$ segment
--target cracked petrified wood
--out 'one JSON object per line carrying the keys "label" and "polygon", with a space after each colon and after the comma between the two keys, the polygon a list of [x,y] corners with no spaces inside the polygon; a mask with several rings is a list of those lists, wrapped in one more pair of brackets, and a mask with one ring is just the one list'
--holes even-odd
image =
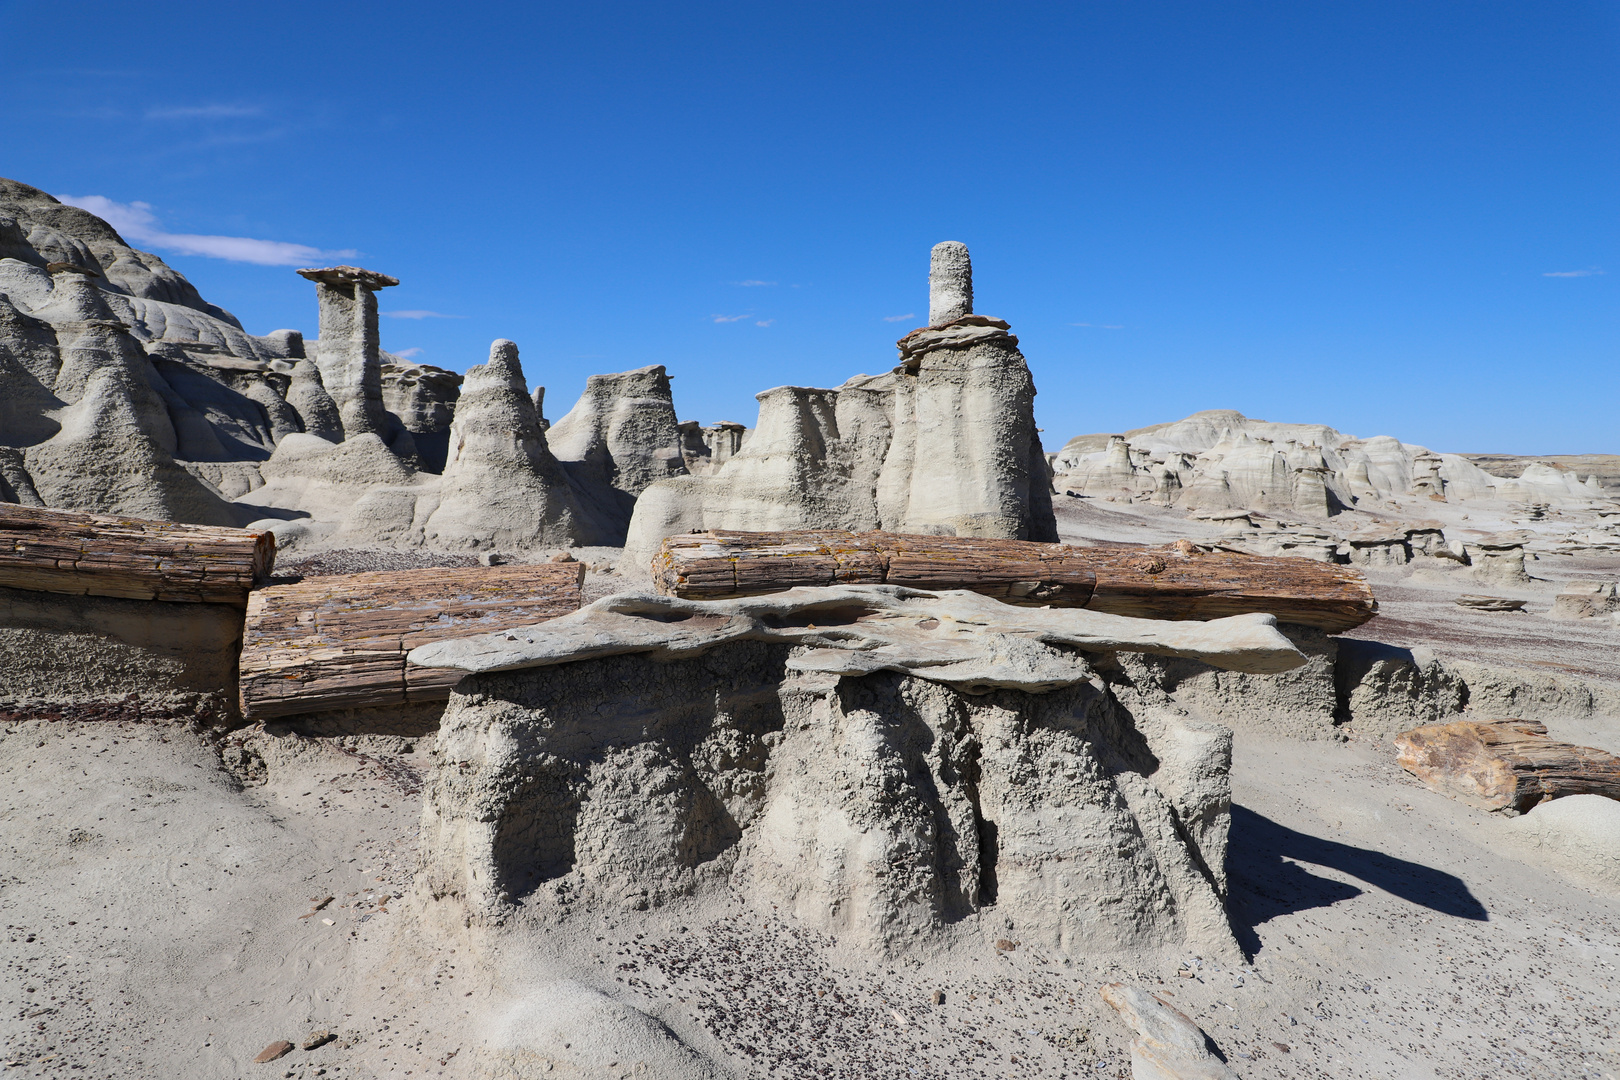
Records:
{"label": "cracked petrified wood", "polygon": [[1620,759],[1602,750],[1559,742],[1548,737],[1546,727],[1538,722],[1509,718],[1483,722],[1466,720],[1420,727],[1395,736],[1399,764],[1432,789],[1483,809],[1523,813],[1545,800],[1578,794],[1597,794],[1620,800]]}
{"label": "cracked petrified wood", "polygon": [[274,565],[275,545],[272,533],[55,510],[0,503],[0,586],[34,591],[147,600],[245,605],[253,585],[265,579]]}
{"label": "cracked petrified wood", "polygon": [[712,599],[765,594],[795,587],[846,584],[891,584],[931,590],[965,589],[1015,604],[1084,606],[1092,594],[1094,574],[1067,555],[1076,549],[1020,541],[829,530],[772,532],[710,531],[666,538],[653,564],[654,583],[661,593],[688,599]]}
{"label": "cracked petrified wood", "polygon": [[824,530],[756,533],[720,530],[667,537],[652,564],[653,579],[660,592],[694,600],[764,594],[798,586],[844,584],[897,584],[926,589],[965,589],[1017,604],[1081,607],[1112,614],[1167,620],[1205,620],[1255,612],[1274,614],[1278,620],[1338,632],[1363,624],[1378,611],[1371,589],[1359,570],[1310,560],[1200,551],[1186,544],[1170,548],[1085,547],[1007,540]]}
{"label": "cracked petrified wood", "polygon": [[538,623],[579,609],[584,566],[578,562],[490,568],[429,569],[330,576],[256,590],[249,600],[240,669],[241,704],[245,718],[260,719],[344,708],[445,700],[462,673],[409,666],[404,658],[411,649],[431,643]]}

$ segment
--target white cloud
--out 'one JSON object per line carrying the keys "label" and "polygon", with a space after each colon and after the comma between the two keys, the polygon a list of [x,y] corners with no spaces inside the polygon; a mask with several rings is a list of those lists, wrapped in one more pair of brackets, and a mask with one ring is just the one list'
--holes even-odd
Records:
{"label": "white cloud", "polygon": [[163,229],[148,203],[137,201],[125,205],[99,195],[84,196],[58,195],[60,202],[84,209],[104,219],[128,241],[180,255],[195,255],[269,266],[305,266],[320,262],[354,257],[359,253],[351,249],[327,251],[306,245],[253,238],[169,233]]}
{"label": "white cloud", "polygon": [[775,319],[766,319],[768,320],[756,321],[755,325],[759,327],[769,327],[774,323]]}
{"label": "white cloud", "polygon": [[1605,271],[1596,267],[1588,269],[1556,272],[1544,272],[1542,276],[1558,278],[1572,278],[1604,275]]}
{"label": "white cloud", "polygon": [[412,347],[407,349],[389,350],[393,355],[406,359],[411,359],[421,354],[424,350],[420,347]]}
{"label": "white cloud", "polygon": [[1114,330],[1124,328],[1122,324],[1095,324],[1087,322],[1070,323],[1071,326],[1080,327],[1097,328]]}
{"label": "white cloud", "polygon": [[892,323],[916,319],[915,313],[908,313],[903,315],[883,317],[883,321]]}
{"label": "white cloud", "polygon": [[448,319],[461,319],[465,316],[451,315],[428,310],[410,309],[408,310],[382,311],[378,313],[385,317],[418,320],[431,318]]}
{"label": "white cloud", "polygon": [[717,324],[732,323],[748,319],[752,317],[752,313],[737,315],[723,315],[715,314],[710,317],[713,322]]}
{"label": "white cloud", "polygon": [[778,284],[776,281],[767,281],[754,279],[750,279],[732,283],[735,285],[743,287],[751,287],[774,286]]}
{"label": "white cloud", "polygon": [[144,115],[147,120],[229,119],[262,115],[263,110],[259,107],[222,104],[147,109]]}

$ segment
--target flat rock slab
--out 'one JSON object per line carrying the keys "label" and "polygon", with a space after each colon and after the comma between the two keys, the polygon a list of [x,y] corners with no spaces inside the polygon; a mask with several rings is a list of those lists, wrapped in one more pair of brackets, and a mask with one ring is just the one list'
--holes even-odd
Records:
{"label": "flat rock slab", "polygon": [[1558,742],[1548,737],[1546,727],[1538,722],[1509,718],[1483,722],[1465,720],[1420,727],[1395,736],[1399,764],[1433,790],[1487,810],[1522,814],[1541,802],[1575,794],[1596,794],[1620,800],[1620,758],[1598,749]]}
{"label": "flat rock slab", "polygon": [[249,599],[240,668],[241,703],[245,718],[260,719],[342,708],[445,700],[461,673],[409,667],[405,655],[417,647],[446,640],[536,624],[580,609],[584,565],[576,562],[494,567],[442,568],[327,576],[256,590]]}
{"label": "flat rock slab", "polygon": [[728,641],[747,640],[790,643],[806,647],[789,662],[793,670],[844,675],[896,670],[972,692],[1011,688],[1041,693],[1088,679],[1089,670],[1061,647],[1097,652],[1135,651],[1196,659],[1230,670],[1272,674],[1300,666],[1306,659],[1279,630],[1272,615],[1250,614],[1202,623],[1158,622],[1073,609],[1015,607],[968,591],[930,592],[887,585],[793,589],[765,596],[716,601],[694,601],[652,593],[618,593],[544,625],[425,645],[410,652],[410,664],[482,673],[540,667],[605,656],[644,653],[671,658],[695,655]]}
{"label": "flat rock slab", "polygon": [[1528,601],[1482,595],[1465,594],[1456,598],[1454,602],[1459,606],[1467,609],[1494,612],[1510,612],[1522,610]]}

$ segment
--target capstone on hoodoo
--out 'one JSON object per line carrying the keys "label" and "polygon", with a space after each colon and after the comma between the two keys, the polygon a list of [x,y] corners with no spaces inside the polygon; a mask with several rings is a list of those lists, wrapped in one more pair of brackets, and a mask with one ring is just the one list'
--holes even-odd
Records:
{"label": "capstone on hoodoo", "polygon": [[900,365],[884,376],[856,376],[836,389],[784,386],[761,392],[759,421],[744,443],[711,473],[653,482],[638,501],[626,544],[626,561],[642,562],[667,535],[709,528],[760,530],[829,528],[1056,541],[1048,470],[1033,416],[1034,382],[1006,322],[971,313],[971,270],[966,246],[952,242],[934,248],[930,273],[930,325],[900,340]]}

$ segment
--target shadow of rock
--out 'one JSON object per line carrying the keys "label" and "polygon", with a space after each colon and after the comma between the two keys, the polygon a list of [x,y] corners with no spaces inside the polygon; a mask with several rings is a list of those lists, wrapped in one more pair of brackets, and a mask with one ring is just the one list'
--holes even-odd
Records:
{"label": "shadow of rock", "polygon": [[1361,848],[1293,830],[1241,805],[1232,805],[1229,871],[1232,883],[1229,910],[1240,944],[1251,957],[1262,947],[1254,928],[1276,917],[1316,907],[1326,907],[1361,894],[1362,890],[1351,884],[1315,875],[1296,864],[1305,863],[1335,869],[1409,902],[1454,917],[1485,921],[1488,912],[1463,881],[1452,874],[1373,850]]}

